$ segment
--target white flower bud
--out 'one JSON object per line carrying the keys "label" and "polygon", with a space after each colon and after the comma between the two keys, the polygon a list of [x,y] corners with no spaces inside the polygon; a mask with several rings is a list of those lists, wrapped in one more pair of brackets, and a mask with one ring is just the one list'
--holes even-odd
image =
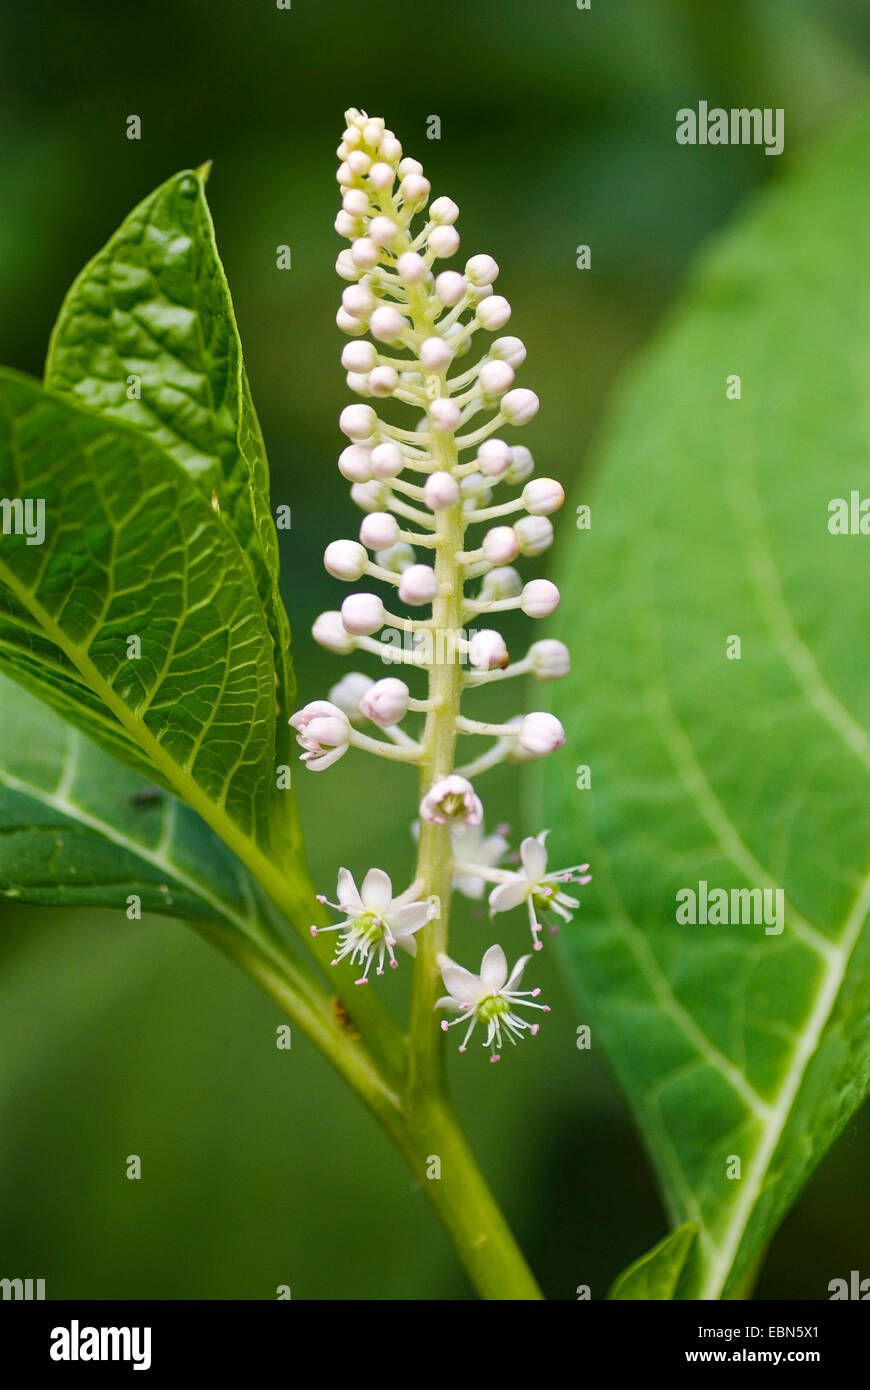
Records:
{"label": "white flower bud", "polygon": [[433,228],[428,237],[428,246],[433,255],[437,258],[442,259],[452,256],[458,248],[460,241],[459,235],[454,226],[440,225]]}
{"label": "white flower bud", "polygon": [[[490,506],[492,502],[492,490],[488,487],[481,487],[475,496],[464,496],[463,501],[463,510],[467,512],[481,508],[485,508]],[[474,475],[476,478],[480,475]]]}
{"label": "white flower bud", "polygon": [[371,460],[371,454],[369,450],[360,445],[351,445],[344,449],[339,457],[338,464],[339,470],[346,479],[353,483],[364,483],[370,481],[372,475]]}
{"label": "white flower bud", "polygon": [[369,121],[364,127],[362,134],[364,143],[375,150],[380,144],[384,131],[384,124],[382,118]]}
{"label": "white flower bud", "polygon": [[352,216],[358,218],[369,215],[371,211],[371,203],[367,194],[364,190],[356,188],[347,188],[343,195],[342,202],[343,209]]}
{"label": "white flower bud", "polygon": [[365,512],[381,511],[387,508],[390,500],[390,492],[384,483],[376,480],[353,483],[350,494],[353,502]]}
{"label": "white flower bud", "polygon": [[402,601],[410,605],[415,606],[431,602],[437,594],[438,586],[434,570],[429,566],[416,563],[403,570],[398,588],[398,594]]}
{"label": "white flower bud", "polygon": [[380,142],[379,149],[379,153],[382,159],[392,165],[398,165],[402,155],[402,148],[400,143],[396,137],[390,133],[385,133]]}
{"label": "white flower bud", "polygon": [[346,344],[342,350],[341,357],[342,366],[348,371],[360,373],[368,373],[377,365],[377,353],[374,345],[369,342],[354,342]]}
{"label": "white flower bud", "polygon": [[339,427],[346,436],[355,442],[363,441],[371,437],[377,425],[377,417],[372,407],[361,404],[351,404],[343,409],[339,418]]}
{"label": "white flower bud", "polygon": [[379,341],[390,344],[398,340],[408,327],[407,322],[397,310],[391,306],[383,306],[378,308],[372,313],[369,323],[370,333]]}
{"label": "white flower bud", "polygon": [[539,680],[555,680],[564,677],[570,670],[570,653],[563,642],[552,639],[546,639],[534,643],[529,650],[528,657],[534,677]]}
{"label": "white flower bud", "polygon": [[356,644],[344,626],[341,615],[337,610],[322,612],[315,621],[312,627],[312,635],[317,643],[322,647],[337,654],[346,654],[354,650]]}
{"label": "white flower bud", "polygon": [[[404,202],[408,204],[422,204],[428,198],[431,186],[428,179],[416,172],[412,172],[403,177],[399,191]],[[402,169],[401,164],[399,170],[401,176]]]}
{"label": "white flower bud", "polygon": [[401,178],[413,173],[421,174],[423,170],[422,164],[414,158],[409,157],[405,157],[398,166],[398,172]]}
{"label": "white flower bud", "polygon": [[373,218],[369,225],[369,235],[371,239],[378,247],[390,246],[398,234],[398,228],[394,220],[382,215]]}
{"label": "white flower bud", "polygon": [[376,553],[375,558],[377,564],[393,573],[401,574],[416,561],[415,549],[405,542],[399,542],[394,545]]}
{"label": "white flower bud", "polygon": [[400,256],[397,265],[398,274],[406,284],[420,284],[429,273],[427,264],[423,257],[417,253],[409,251]]}
{"label": "white flower bud", "polygon": [[341,278],[350,281],[357,281],[362,273],[359,267],[355,265],[349,248],[344,248],[338,255],[335,264],[336,271]]}
{"label": "white flower bud", "polygon": [[334,222],[334,229],[341,236],[347,239],[352,239],[360,234],[362,227],[360,220],[343,209],[337,213]]}
{"label": "white flower bud", "polygon": [[364,177],[368,172],[371,166],[371,161],[369,156],[364,152],[360,150],[354,150],[349,153],[347,157],[347,163],[353,174],[357,177]]}
{"label": "white flower bud", "polygon": [[518,572],[513,567],[505,566],[492,569],[484,576],[479,593],[480,601],[489,602],[517,597],[522,593],[523,583]]}
{"label": "white flower bud", "polygon": [[[339,166],[336,172],[336,180],[342,187],[346,187],[352,184],[354,180],[354,176],[349,166],[346,161],[346,155],[347,151],[345,149],[344,154],[339,156],[343,161]],[[340,145],[339,150],[343,149]]]}
{"label": "white flower bud", "polygon": [[478,472],[466,475],[461,481],[460,486],[463,499],[472,507],[484,506],[488,505],[492,495],[486,479]]}
{"label": "white flower bud", "polygon": [[535,515],[547,515],[559,509],[563,504],[565,495],[562,486],[557,480],[550,478],[538,478],[527,483],[522,494],[522,504],[529,513]]}
{"label": "white flower bud", "polygon": [[462,275],[454,271],[444,271],[437,276],[435,282],[435,295],[439,302],[447,307],[453,306],[459,303],[465,295],[466,289],[466,283]]}
{"label": "white flower bud", "polygon": [[511,450],[505,441],[495,438],[490,438],[480,445],[477,452],[476,461],[481,472],[488,477],[500,477],[509,468],[512,459]]}
{"label": "white flower bud", "polygon": [[360,699],[359,706],[360,712],[382,728],[389,728],[400,722],[407,712],[410,695],[408,686],[398,678],[388,677],[375,682]]}
{"label": "white flower bud", "polygon": [[516,445],[511,447],[511,464],[504,476],[504,481],[514,486],[526,480],[534,469],[534,461],[531,453],[526,446]]}
{"label": "white flower bud", "polygon": [[377,265],[380,254],[379,247],[370,236],[361,236],[354,241],[350,249],[352,258],[355,264],[362,269],[372,269]]}
{"label": "white flower bud", "polygon": [[486,254],[480,254],[470,258],[465,267],[465,273],[470,282],[477,286],[490,285],[498,276],[499,268],[494,258]]}
{"label": "white flower bud", "polygon": [[349,595],[344,601],[341,607],[341,618],[347,632],[353,635],[372,635],[384,625],[385,615],[382,600],[375,594],[362,592]]}
{"label": "white flower bud", "polygon": [[452,225],[457,220],[459,213],[458,205],[448,197],[440,196],[432,202],[429,212],[430,220],[443,225]]}
{"label": "white flower bud", "polygon": [[453,506],[459,500],[460,494],[459,486],[454,478],[448,471],[438,470],[427,477],[424,487],[424,500],[427,506],[433,511]]}
{"label": "white flower bud", "polygon": [[395,179],[395,172],[391,165],[380,160],[371,167],[369,178],[372,186],[379,191],[386,191],[391,188]]}
{"label": "white flower bud", "polygon": [[369,383],[369,374],[354,372],[348,372],[346,375],[346,384],[351,391],[359,395],[368,396],[372,394]]}
{"label": "white flower bud", "polygon": [[358,542],[344,539],[331,542],[327,547],[324,554],[324,564],[327,572],[336,578],[350,582],[358,580],[365,571],[368,558],[366,551]]}
{"label": "white flower bud", "polygon": [[359,706],[362,699],[375,683],[368,675],[357,672],[349,672],[335,685],[329,691],[328,700],[343,712],[352,724],[359,724],[364,721]]}
{"label": "white flower bud", "polygon": [[428,417],[430,425],[434,430],[444,433],[454,430],[460,421],[460,408],[453,399],[446,397],[438,397],[428,405]]}
{"label": "white flower bud", "polygon": [[381,398],[388,397],[395,391],[399,383],[399,375],[393,367],[385,365],[381,365],[372,370],[368,378],[368,389],[373,396]]}
{"label": "white flower bud", "polygon": [[521,553],[527,556],[535,556],[542,553],[551,545],[553,538],[553,527],[547,516],[529,516],[522,518],[514,524],[514,528]]}
{"label": "white flower bud", "polygon": [[488,563],[496,565],[504,565],[508,563],[518,555],[520,549],[518,539],[514,528],[507,526],[497,526],[489,530],[483,538],[482,547],[484,557]]}
{"label": "white flower bud", "polygon": [[468,654],[470,663],[475,669],[482,670],[504,669],[508,665],[509,657],[506,645],[501,634],[495,630],[485,628],[475,633],[470,641]]}
{"label": "white flower bud", "polygon": [[506,336],[494,340],[490,348],[490,357],[506,362],[515,369],[525,361],[527,354],[526,347],[518,337]]}
{"label": "white flower bud", "polygon": [[422,366],[431,371],[442,371],[448,366],[453,356],[452,350],[447,342],[442,338],[434,336],[424,340],[419,349],[419,356]]}
{"label": "white flower bud", "polygon": [[373,476],[380,479],[389,479],[395,477],[403,470],[404,460],[400,446],[393,442],[385,442],[377,445],[371,452],[371,471]]}
{"label": "white flower bud", "polygon": [[363,545],[372,550],[380,550],[395,544],[398,539],[399,528],[396,519],[391,513],[385,511],[369,512],[361,523],[359,535]]}
{"label": "white flower bud", "polygon": [[531,420],[537,413],[539,406],[539,399],[534,392],[525,388],[516,388],[506,394],[502,400],[501,409],[507,420],[514,425],[522,425]]}
{"label": "white flower bud", "polygon": [[563,726],[555,716],[546,712],[535,712],[527,715],[522,719],[518,741],[521,748],[532,756],[541,757],[548,755],[564,745],[566,738]]}
{"label": "white flower bud", "polygon": [[346,313],[355,318],[364,319],[368,317],[375,305],[375,298],[370,288],[363,284],[354,284],[347,287],[342,294],[342,306]]}
{"label": "white flower bud", "polygon": [[498,396],[506,392],[513,382],[514,378],[514,370],[507,362],[495,360],[486,362],[481,367],[478,376],[480,386],[486,396]]}
{"label": "white flower bud", "polygon": [[480,324],[486,329],[492,331],[500,329],[509,321],[511,314],[511,308],[507,299],[499,295],[493,295],[481,300],[477,307],[477,318]]}
{"label": "white flower bud", "polygon": [[526,583],[522,591],[521,604],[522,611],[528,616],[536,618],[542,618],[550,615],[557,607],[560,601],[560,594],[556,585],[547,579],[536,579]]}
{"label": "white flower bud", "polygon": [[[361,131],[350,123],[343,133],[343,143],[351,149],[357,146],[361,143]],[[347,118],[351,113],[346,113]]]}
{"label": "white flower bud", "polygon": [[358,336],[366,333],[366,326],[364,322],[351,316],[341,307],[336,314],[336,321],[337,325],[342,332],[349,336]]}

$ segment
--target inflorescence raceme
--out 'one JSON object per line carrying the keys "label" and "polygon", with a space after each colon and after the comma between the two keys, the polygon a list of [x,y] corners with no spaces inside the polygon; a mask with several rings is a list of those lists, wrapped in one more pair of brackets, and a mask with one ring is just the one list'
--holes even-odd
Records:
{"label": "inflorescence raceme", "polygon": [[[506,723],[485,723],[461,715],[461,691],[528,673],[540,682],[559,679],[571,668],[567,647],[557,640],[536,641],[521,660],[512,661],[502,634],[490,623],[511,609],[539,619],[552,613],[560,600],[555,584],[540,578],[523,582],[512,561],[541,554],[552,542],[551,514],[563,504],[564,490],[554,478],[534,478],[531,452],[500,437],[504,428],[526,425],[538,411],[538,396],[513,382],[527,352],[519,337],[497,336],[481,351],[478,334],[501,334],[512,314],[508,300],[493,291],[499,267],[489,254],[472,255],[461,272],[443,265],[459,250],[458,206],[446,196],[429,201],[430,186],[418,161],[403,157],[401,145],[382,120],[351,109],[338,153],[342,206],[334,227],[349,242],[335,265],[346,284],[336,322],[348,338],[341,357],[349,388],[364,401],[344,408],[338,424],[348,441],[338,465],[363,516],[358,539],[335,540],[325,549],[324,566],[333,577],[355,584],[367,578],[388,586],[398,604],[367,588],[346,597],[339,610],[322,613],[313,626],[314,639],[333,653],[367,652],[392,665],[428,673],[428,691],[416,699],[406,679],[349,673],[323,699],[306,705],[290,719],[310,770],[324,770],[353,746],[375,755],[415,765],[422,775],[417,836],[428,826],[449,826],[452,887],[475,899],[488,887],[490,915],[526,904],[534,948],[541,949],[542,918],[569,920],[580,903],[563,886],[589,882],[587,863],[548,874],[545,832],[522,842],[517,871],[499,866],[509,852],[504,827],[485,835],[483,805],[471,780],[502,761],[522,762],[546,756],[565,744],[564,728],[552,714],[537,710]],[[332,929],[340,932],[335,960],[361,964],[360,984],[396,961],[395,946],[416,954],[415,935],[441,914],[424,874],[394,900],[390,880],[381,869],[370,869],[359,891],[347,869],[340,869],[335,907],[345,919]],[[509,973],[503,950],[497,944],[486,951],[479,976],[461,968],[441,950],[436,958],[447,993],[436,1005],[458,1015],[442,1028],[469,1019],[461,1050],[480,1021],[494,1061],[501,1043],[538,1030],[515,1013],[517,1008],[545,1009],[518,987],[528,955]],[[453,752],[458,735],[490,738],[486,750],[457,768]],[[423,736],[415,739],[401,726],[408,712],[425,715]],[[394,403],[411,408],[417,419],[402,421]],[[498,487],[521,490],[505,500],[493,500]]]}

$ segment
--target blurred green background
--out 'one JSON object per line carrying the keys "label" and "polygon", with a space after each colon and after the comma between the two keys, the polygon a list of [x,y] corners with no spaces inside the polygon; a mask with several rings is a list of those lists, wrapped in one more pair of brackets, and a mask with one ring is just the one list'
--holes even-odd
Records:
{"label": "blurred green background", "polygon": [[[459,201],[464,252],[491,251],[530,355],[521,381],[539,391],[543,409],[527,439],[542,471],[569,481],[580,469],[613,381],[679,291],[694,250],[754,190],[866,96],[870,37],[866,5],[853,0],[595,0],[587,13],[570,0],[444,0],[432,9],[299,0],[284,12],[271,0],[172,0],[123,6],[31,0],[0,17],[0,313],[4,362],[39,375],[53,319],[70,280],[137,201],[178,168],[214,160],[209,194],[273,468],[273,501],[293,506],[293,530],[282,534],[283,579],[303,700],[322,695],[348,666],[313,646],[310,621],[341,594],[319,562],[328,539],[355,531],[355,512],[335,469],[338,411],[348,398],[338,360],[334,155],[349,104],[382,114],[441,192]],[[283,1283],[300,1299],[467,1298],[471,1291],[424,1201],[386,1141],[301,1036],[288,1053],[275,1050],[278,1011],[179,923],[3,907],[0,940],[0,1276],[45,1277],[49,1297],[272,1298]],[[482,1049],[452,1059],[458,1110],[550,1298],[572,1299],[579,1283],[601,1298],[616,1272],[664,1233],[665,1223],[641,1149],[603,1059],[573,1045],[582,1014],[547,951],[539,974],[554,1012],[536,1042],[492,1069]],[[868,1119],[849,1128],[774,1241],[757,1296],[821,1298],[828,1278],[866,1266]],[[296,778],[316,882],[330,894],[338,861],[360,872],[379,862],[401,879],[410,870],[410,784],[353,755],[324,776]],[[713,104],[785,107],[786,153],[776,160],[757,148],[679,148],[674,112],[703,98]],[[531,790],[511,774],[492,774],[487,799],[527,832],[534,821]],[[485,920],[466,908],[459,922],[462,958],[471,964],[491,939]],[[575,269],[577,244],[592,245],[592,271]],[[142,1156],[142,1181],[125,1179],[126,1155]],[[125,139],[127,115],[141,116],[142,140]],[[276,247],[291,246],[292,271],[276,269]],[[441,117],[442,140],[426,140],[427,116]],[[384,983],[401,1008],[403,980]]]}

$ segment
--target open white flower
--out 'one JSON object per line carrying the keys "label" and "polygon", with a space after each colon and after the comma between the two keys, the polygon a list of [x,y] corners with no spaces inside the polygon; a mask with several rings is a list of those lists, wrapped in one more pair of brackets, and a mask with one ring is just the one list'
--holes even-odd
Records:
{"label": "open white flower", "polygon": [[522,871],[513,872],[493,889],[489,897],[490,914],[508,911],[524,902],[528,904],[528,911],[535,950],[542,949],[539,938],[542,928],[536,913],[550,910],[566,921],[570,921],[574,912],[579,906],[579,900],[561,890],[557,885],[572,882],[582,885],[590,883],[589,864],[584,864],[547,874],[547,855],[545,841],[549,831],[545,830],[536,837],[528,837],[522,841],[520,852]]}
{"label": "open white flower", "polygon": [[490,1049],[492,1063],[500,1059],[496,1047],[501,1048],[503,1036],[513,1044],[527,1031],[533,1035],[537,1033],[539,1025],[530,1023],[515,1012],[516,1006],[549,1012],[549,1006],[534,1003],[541,990],[522,991],[517,988],[530,955],[522,956],[509,976],[506,958],[501,945],[490,946],[482,958],[480,974],[476,975],[460,966],[442,953],[437,960],[448,995],[437,1001],[436,1005],[458,1013],[455,1019],[441,1021],[443,1031],[468,1018],[468,1026],[458,1051],[464,1052],[478,1023],[482,1022],[488,1027],[484,1045]]}
{"label": "open white flower", "polygon": [[480,825],[483,818],[483,806],[472,785],[465,777],[454,773],[443,778],[432,785],[422,799],[419,810],[422,819],[438,825],[449,825],[454,833],[462,834],[467,827]]}
{"label": "open white flower", "polygon": [[368,973],[373,960],[377,956],[377,974],[382,976],[385,956],[393,968],[398,966],[393,949],[398,946],[413,956],[417,954],[414,935],[436,912],[431,902],[413,898],[417,885],[393,899],[391,879],[383,870],[374,867],[367,872],[359,891],[351,872],[342,867],[338,874],[337,903],[331,903],[321,894],[317,899],[344,914],[344,921],[329,927],[310,927],[313,936],[328,931],[342,932],[332,965],[336,966],[347,957],[355,964],[358,959],[364,966],[362,975],[355,983],[368,983]]}

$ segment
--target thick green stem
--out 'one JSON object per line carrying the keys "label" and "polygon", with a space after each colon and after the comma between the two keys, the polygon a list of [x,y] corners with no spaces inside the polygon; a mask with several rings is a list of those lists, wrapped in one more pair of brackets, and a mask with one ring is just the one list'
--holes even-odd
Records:
{"label": "thick green stem", "polygon": [[416,1095],[410,1110],[403,1107],[400,1095],[383,1078],[364,1044],[336,1019],[328,998],[316,984],[301,984],[292,960],[282,961],[278,949],[255,947],[243,939],[197,925],[197,929],[215,944],[305,1032],[390,1135],[443,1226],[478,1293],[487,1300],[540,1299],[542,1295],[462,1135],[453,1112],[443,1097]]}
{"label": "thick green stem", "polygon": [[544,1297],[473,1157],[449,1104],[440,1096],[417,1100],[413,1114],[394,1137],[419,1182],[480,1296],[488,1300],[539,1300]]}

